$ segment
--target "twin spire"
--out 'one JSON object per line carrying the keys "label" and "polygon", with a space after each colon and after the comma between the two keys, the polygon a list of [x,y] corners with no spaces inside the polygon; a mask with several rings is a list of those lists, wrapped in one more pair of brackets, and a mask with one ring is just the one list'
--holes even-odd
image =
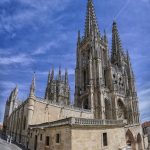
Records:
{"label": "twin spire", "polygon": [[[96,17],[93,1],[92,0],[88,0],[87,3],[87,9],[85,25],[85,31],[84,36],[85,38],[90,37],[97,37],[99,36],[100,38],[100,33],[97,20]],[[112,51],[111,62],[116,65],[121,66],[122,58],[122,48],[121,41],[119,35],[119,33],[117,28],[117,24],[114,20],[112,30]],[[105,30],[104,33],[103,39],[106,43],[107,42],[107,38]],[[78,45],[80,41],[80,36],[78,34]]]}
{"label": "twin spire", "polygon": [[[57,80],[59,81],[63,81],[63,79],[65,83],[68,83],[68,73],[67,69],[66,69],[64,77],[64,80],[62,74],[61,67],[59,67],[58,75],[57,76]],[[52,67],[52,71],[51,72],[49,71],[48,75],[47,86],[51,81],[55,80],[54,77],[55,76],[54,73],[54,67]]]}
{"label": "twin spire", "polygon": [[117,29],[117,24],[114,20],[113,24],[112,33],[112,53],[111,62],[116,65],[121,66],[122,58],[121,59],[122,53],[122,48],[121,41],[119,36],[118,27]]}
{"label": "twin spire", "polygon": [[88,37],[89,37],[93,35],[100,35],[100,34],[97,21],[95,12],[94,7],[93,1],[92,0],[88,0],[87,7],[86,19],[85,24],[85,35],[83,36]]}

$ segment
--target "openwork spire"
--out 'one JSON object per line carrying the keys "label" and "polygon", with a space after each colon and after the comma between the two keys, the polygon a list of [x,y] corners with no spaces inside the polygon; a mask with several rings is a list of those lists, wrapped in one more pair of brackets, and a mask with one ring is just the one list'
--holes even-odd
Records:
{"label": "openwork spire", "polygon": [[53,81],[54,79],[54,66],[52,66],[52,68],[50,80]]}
{"label": "openwork spire", "polygon": [[32,81],[30,88],[30,96],[35,96],[35,73],[34,73]]}
{"label": "openwork spire", "polygon": [[100,35],[100,34],[97,21],[95,12],[94,7],[93,1],[92,0],[88,0],[87,7],[86,19],[85,24],[85,37],[88,37],[92,35]]}
{"label": "openwork spire", "polygon": [[112,33],[112,55],[111,59],[112,63],[118,65],[118,66],[121,65],[121,61],[122,49],[121,41],[119,35],[119,33],[117,28],[117,24],[114,20],[113,24]]}

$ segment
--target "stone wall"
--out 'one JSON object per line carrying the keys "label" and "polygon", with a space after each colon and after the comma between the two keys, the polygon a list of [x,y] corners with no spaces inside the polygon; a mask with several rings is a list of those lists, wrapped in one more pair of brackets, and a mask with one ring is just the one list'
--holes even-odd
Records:
{"label": "stone wall", "polygon": [[28,111],[28,101],[26,101],[14,111],[12,113],[9,118],[8,122],[6,123],[8,124],[7,127],[7,134],[11,135],[13,138],[13,140],[17,141],[19,143],[23,143],[21,144],[26,145],[27,137],[27,131],[28,127],[27,123]]}
{"label": "stone wall", "polygon": [[88,110],[87,111],[69,106],[63,106],[55,104],[48,104],[45,102],[40,101],[36,100],[34,103],[34,109],[33,113],[32,122],[31,124],[40,124],[45,122],[49,122],[58,120],[71,117],[88,118],[94,118],[93,114]]}
{"label": "stone wall", "polygon": [[[72,129],[72,149],[70,150],[105,150],[103,149],[112,150],[117,150],[120,148],[118,147],[126,146],[125,134],[124,133],[124,128],[109,128],[108,130],[107,125],[106,127],[100,128],[76,128]],[[108,145],[109,146],[104,146],[103,143],[103,133],[107,133]]]}
{"label": "stone wall", "polygon": [[[29,149],[34,150],[35,142],[35,136],[37,136],[37,150],[87,150],[101,150],[105,149],[110,150],[118,150],[120,146],[121,147],[127,146],[126,145],[125,132],[124,127],[120,127],[108,125],[93,126],[91,125],[87,126],[83,125],[76,125],[70,124],[66,125],[59,126],[55,125],[54,127],[50,126],[48,127],[40,126],[31,127],[30,130]],[[103,133],[107,133],[107,144],[109,145],[105,146],[103,144]],[[56,143],[56,134],[60,133],[60,143]],[[46,146],[46,136],[50,136],[49,142],[49,146]],[[40,140],[41,135],[42,133],[42,140]]]}
{"label": "stone wall", "polygon": [[[72,118],[68,118],[52,122],[49,122],[37,125],[33,125],[29,126],[30,132],[32,135],[29,140],[30,140],[30,146],[31,150],[33,150],[35,143],[35,136],[37,136],[38,149],[36,150],[42,150],[46,149],[53,150],[79,150],[77,149],[84,150],[122,150],[127,147],[127,145],[131,148],[132,146],[132,150],[143,150],[145,149],[143,144],[142,129],[140,125],[128,125],[126,126],[123,121],[103,120],[90,119],[78,118],[74,118],[70,117]],[[56,134],[60,133],[60,144],[56,143]],[[49,142],[49,146],[46,146],[46,136],[50,136]],[[42,133],[43,139],[44,140],[40,141],[39,140],[40,136]]]}
{"label": "stone wall", "polygon": [[[37,135],[37,150],[71,150],[71,130],[69,126],[64,126],[62,127],[57,127],[57,128],[55,127],[42,130],[43,129],[35,129],[30,132],[29,144],[29,148],[30,150],[34,150],[35,142],[35,138]],[[56,134],[60,134],[60,143],[56,143]],[[50,146],[46,145],[46,139],[47,135],[49,138],[49,145]],[[42,135],[42,139],[41,137]]]}

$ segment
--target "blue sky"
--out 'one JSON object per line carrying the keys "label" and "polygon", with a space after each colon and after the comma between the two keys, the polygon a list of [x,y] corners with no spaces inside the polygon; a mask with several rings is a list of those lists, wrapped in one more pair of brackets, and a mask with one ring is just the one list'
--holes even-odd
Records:
{"label": "blue sky", "polygon": [[[47,75],[53,63],[57,73],[57,71],[60,64],[62,69],[68,68],[69,74],[69,78],[71,89],[72,99],[73,101],[74,87],[74,78],[75,58],[76,50],[77,32],[80,28],[82,34],[84,29],[86,6],[87,0],[12,0],[0,0],[0,122],[2,122],[5,102],[11,90],[18,84],[19,90],[19,99],[23,100],[27,98],[32,77],[34,70],[36,73],[36,92],[37,96],[43,97],[44,95],[47,79]],[[150,0],[94,0],[95,8],[101,33],[103,33],[105,28],[109,39],[109,46],[111,50],[111,33],[112,23],[114,19],[117,21],[120,35],[124,49],[129,50],[136,79],[136,82],[140,104],[141,118],[142,121],[150,120],[150,58]]]}

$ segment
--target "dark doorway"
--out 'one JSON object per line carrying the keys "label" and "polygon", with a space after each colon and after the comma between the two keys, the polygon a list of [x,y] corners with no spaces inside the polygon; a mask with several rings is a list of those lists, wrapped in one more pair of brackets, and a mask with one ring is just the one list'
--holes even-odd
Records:
{"label": "dark doorway", "polygon": [[34,150],[37,150],[37,135],[35,135],[34,148]]}

